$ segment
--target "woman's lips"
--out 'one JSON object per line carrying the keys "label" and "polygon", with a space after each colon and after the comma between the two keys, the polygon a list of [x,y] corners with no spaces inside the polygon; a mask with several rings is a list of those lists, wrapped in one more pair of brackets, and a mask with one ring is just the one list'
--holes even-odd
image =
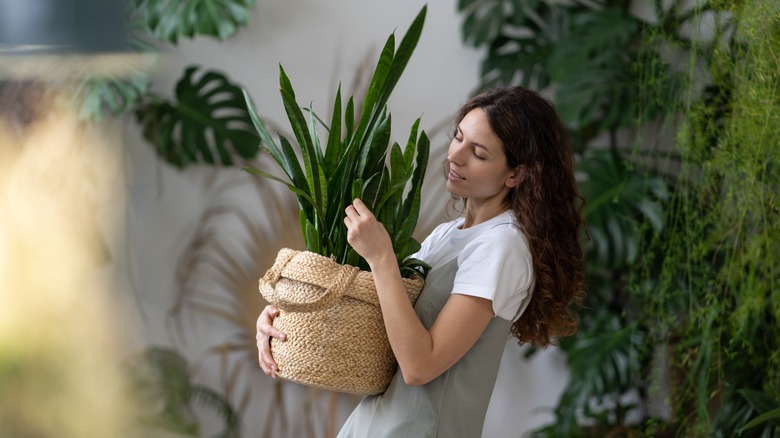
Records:
{"label": "woman's lips", "polygon": [[462,177],[453,171],[451,169],[448,173],[448,179],[451,180],[464,180],[466,179]]}

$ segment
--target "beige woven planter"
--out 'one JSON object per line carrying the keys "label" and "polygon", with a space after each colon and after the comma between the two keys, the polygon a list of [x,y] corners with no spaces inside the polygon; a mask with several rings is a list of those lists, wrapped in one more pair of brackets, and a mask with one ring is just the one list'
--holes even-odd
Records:
{"label": "beige woven planter", "polygon": [[[383,322],[372,274],[353,266],[341,265],[330,259],[311,252],[281,249],[273,266],[260,281],[260,292],[267,301],[281,309],[280,315],[274,319],[274,326],[288,335],[286,341],[271,340],[271,350],[282,378],[309,386],[335,391],[360,394],[375,394],[384,392],[389,384],[397,365],[389,344]],[[421,278],[403,279],[410,302],[414,303],[421,292],[424,283]]]}

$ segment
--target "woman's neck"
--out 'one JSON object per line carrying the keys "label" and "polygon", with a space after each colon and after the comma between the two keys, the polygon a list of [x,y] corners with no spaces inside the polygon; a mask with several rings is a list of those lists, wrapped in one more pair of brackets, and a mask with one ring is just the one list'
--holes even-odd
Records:
{"label": "woman's neck", "polygon": [[460,229],[464,229],[487,221],[496,217],[506,211],[508,208],[505,203],[495,204],[484,204],[478,205],[467,198],[466,202],[464,222]]}

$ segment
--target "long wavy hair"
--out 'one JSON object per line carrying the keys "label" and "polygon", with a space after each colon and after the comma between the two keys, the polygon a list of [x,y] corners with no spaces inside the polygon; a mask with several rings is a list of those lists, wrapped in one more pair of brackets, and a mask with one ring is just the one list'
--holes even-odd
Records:
{"label": "long wavy hair", "polygon": [[581,306],[585,296],[581,238],[587,236],[582,215],[585,199],[579,192],[575,179],[573,157],[568,137],[552,103],[537,93],[522,86],[489,89],[477,94],[461,107],[456,115],[456,125],[473,109],[482,108],[490,126],[502,143],[509,168],[520,168],[520,183],[509,192],[505,201],[509,209],[513,210],[529,242],[536,282],[530,302],[523,314],[511,327],[511,334],[518,339],[520,344],[529,343],[543,347],[557,343],[560,338],[574,334],[580,324],[575,308]]}

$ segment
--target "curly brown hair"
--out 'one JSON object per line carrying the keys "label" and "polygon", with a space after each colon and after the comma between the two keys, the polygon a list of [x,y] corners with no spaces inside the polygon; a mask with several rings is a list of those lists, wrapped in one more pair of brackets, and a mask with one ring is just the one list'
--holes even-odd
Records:
{"label": "curly brown hair", "polygon": [[529,343],[543,347],[557,343],[560,338],[574,334],[580,322],[574,307],[581,306],[584,299],[584,274],[582,256],[581,233],[586,227],[581,213],[586,201],[577,188],[574,172],[573,154],[564,127],[550,101],[532,90],[518,86],[488,89],[476,95],[460,108],[456,116],[456,125],[473,109],[479,108],[483,110],[492,129],[502,143],[509,168],[520,168],[520,183],[506,196],[507,207],[513,210],[528,240],[536,279],[532,297],[524,313],[511,327],[511,334],[518,339],[520,344]]}

